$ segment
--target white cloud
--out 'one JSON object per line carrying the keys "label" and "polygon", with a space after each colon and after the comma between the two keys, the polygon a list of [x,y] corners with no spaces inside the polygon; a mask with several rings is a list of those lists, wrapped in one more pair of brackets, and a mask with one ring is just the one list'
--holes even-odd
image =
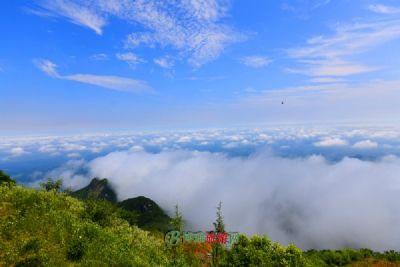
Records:
{"label": "white cloud", "polygon": [[[89,182],[89,177],[107,177],[115,187],[121,199],[143,195],[152,198],[165,209],[170,210],[178,203],[190,228],[194,230],[210,230],[215,217],[215,206],[221,200],[223,204],[223,213],[228,231],[267,234],[274,240],[278,240],[284,243],[294,242],[304,249],[311,248],[364,247],[380,250],[400,249],[399,235],[400,211],[398,203],[400,194],[400,183],[398,177],[400,170],[400,158],[390,157],[374,162],[346,158],[334,164],[329,163],[319,156],[291,159],[274,157],[267,153],[260,153],[244,158],[233,158],[218,154],[182,151],[154,153],[119,151],[98,158],[87,163],[75,162],[75,166],[65,166],[52,172],[52,177],[63,177],[67,185],[81,185]],[[86,179],[78,174],[80,167],[90,172]]]}
{"label": "white cloud", "polygon": [[12,154],[14,156],[19,156],[29,153],[25,151],[24,148],[20,147],[15,147],[10,150],[10,154]]}
{"label": "white cloud", "polygon": [[142,59],[137,55],[131,52],[126,52],[128,53],[118,53],[116,54],[116,58],[129,64],[129,66],[134,67],[139,64],[145,61]]}
{"label": "white cloud", "polygon": [[[85,170],[86,166],[86,161],[82,159],[70,159],[67,163],[60,167],[45,174],[44,177],[52,177],[56,179],[61,178],[64,180],[64,185],[68,187],[77,188],[81,188],[87,185],[87,177],[76,173],[76,170]],[[30,185],[35,187],[39,185],[40,181],[35,181]]]}
{"label": "white cloud", "polygon": [[[276,123],[286,122],[291,123],[297,121],[318,123],[323,122],[335,123],[350,122],[361,122],[380,123],[399,120],[396,116],[400,110],[397,100],[400,98],[400,92],[398,89],[400,85],[400,81],[394,80],[390,81],[378,80],[371,80],[364,82],[351,82],[312,84],[308,85],[283,88],[269,88],[257,94],[248,95],[238,98],[236,102],[230,106],[225,106],[226,113],[223,114],[237,121],[238,117],[260,123],[264,121],[266,114],[270,120]],[[285,105],[281,105],[281,101],[284,101]]]}
{"label": "white cloud", "polygon": [[162,57],[160,58],[156,58],[154,59],[154,63],[161,67],[161,68],[168,69],[172,68],[174,65],[174,61],[168,57]]}
{"label": "white cloud", "polygon": [[167,47],[175,49],[180,57],[186,59],[191,65],[198,67],[217,58],[229,44],[243,40],[243,35],[238,33],[225,23],[220,20],[226,15],[230,5],[230,0],[207,0],[203,1],[193,0],[165,1],[145,1],[139,0],[125,1],[109,0],[111,1],[95,0],[83,3],[76,0],[44,0],[38,4],[48,13],[67,18],[73,23],[93,29],[98,34],[102,34],[102,28],[106,25],[108,17],[113,16],[131,23],[137,23],[143,27],[143,31],[129,34],[125,41],[125,47],[134,48],[140,45]]}
{"label": "white cloud", "polygon": [[43,60],[34,60],[34,64],[42,71],[49,76],[54,78],[58,78],[60,77],[56,70],[57,66],[57,65],[50,61],[45,59],[41,59]]}
{"label": "white cloud", "polygon": [[42,59],[44,60],[35,60],[35,64],[38,68],[51,77],[59,79],[75,81],[118,91],[121,91],[138,93],[152,91],[148,84],[144,81],[128,78],[116,76],[104,75],[83,74],[63,75],[59,74],[56,69],[57,65],[52,62],[48,60]]}
{"label": "white cloud", "polygon": [[53,153],[58,152],[58,148],[52,145],[46,144],[47,145],[40,146],[38,149],[39,152],[46,153]]}
{"label": "white cloud", "polygon": [[288,50],[289,56],[297,60],[301,67],[297,68],[292,68],[291,71],[300,73],[311,76],[346,76],[373,71],[379,69],[380,67],[366,65],[362,63],[356,63],[353,56],[361,54],[379,45],[383,44],[392,40],[400,38],[400,21],[396,19],[391,20],[367,22],[361,23],[361,22],[344,25],[339,26],[335,28],[335,34],[332,36],[317,36],[308,40],[306,45],[302,47],[294,48]]}
{"label": "white cloud", "polygon": [[147,32],[138,32],[136,33],[132,33],[127,36],[124,43],[125,43],[125,48],[127,49],[131,48],[135,48],[141,45],[147,45],[153,48],[156,42],[156,41],[153,36],[153,35]]}
{"label": "white cloud", "polygon": [[302,19],[306,19],[309,18],[311,12],[314,10],[324,6],[330,3],[332,1],[330,0],[296,0],[294,1],[282,1],[281,7],[283,10],[295,13],[298,17]]}
{"label": "white cloud", "polygon": [[80,144],[72,143],[63,143],[62,145],[62,149],[65,151],[78,151],[87,150],[89,149],[85,146]]}
{"label": "white cloud", "polygon": [[312,83],[338,83],[346,81],[344,79],[329,77],[316,77],[318,78],[314,78],[309,81]]}
{"label": "white cloud", "polygon": [[400,9],[399,7],[395,7],[379,4],[372,4],[368,6],[368,8],[369,10],[377,13],[386,14],[396,14],[400,13]]}
{"label": "white cloud", "polygon": [[69,158],[79,158],[82,156],[78,153],[68,153],[67,156]]}
{"label": "white cloud", "polygon": [[310,76],[322,77],[325,76],[347,76],[362,73],[370,72],[374,71],[378,69],[377,67],[370,67],[357,64],[349,62],[341,61],[315,61],[310,64],[304,69],[286,69],[290,72],[295,73],[299,73]]}
{"label": "white cloud", "polygon": [[354,148],[361,149],[371,149],[376,148],[378,147],[378,143],[374,142],[370,140],[363,140],[365,141],[360,141],[355,143],[353,146]]}
{"label": "white cloud", "polygon": [[329,147],[342,146],[346,146],[348,145],[347,141],[339,138],[328,138],[330,139],[325,139],[318,142],[314,143],[314,146],[319,147]]}
{"label": "white cloud", "polygon": [[242,58],[242,62],[249,67],[258,68],[266,66],[272,62],[268,57],[262,56],[247,56]]}
{"label": "white cloud", "polygon": [[78,81],[80,82],[98,86],[119,91],[134,92],[136,93],[150,91],[150,87],[148,86],[146,82],[129,78],[120,77],[116,76],[103,76],[87,74],[76,74],[70,75],[65,77],[69,80]]}
{"label": "white cloud", "polygon": [[209,21],[217,21],[221,17],[225,15],[228,10],[228,6],[226,5],[227,1],[224,2],[226,3],[221,5],[222,1],[208,0],[182,0],[182,4],[189,13],[195,17],[200,20]]}
{"label": "white cloud", "polygon": [[98,53],[100,54],[95,54],[91,56],[90,57],[91,60],[98,61],[103,61],[108,60],[108,55],[103,53]]}
{"label": "white cloud", "polygon": [[143,147],[138,145],[136,145],[132,146],[129,150],[129,151],[134,152],[140,152],[144,151],[144,148]]}
{"label": "white cloud", "polygon": [[106,24],[106,18],[99,11],[91,7],[90,3],[84,3],[76,1],[64,0],[44,0],[39,2],[41,7],[43,8],[45,12],[40,12],[36,14],[50,14],[59,16],[67,18],[71,22],[78,25],[94,30],[97,34],[102,35],[102,29]]}

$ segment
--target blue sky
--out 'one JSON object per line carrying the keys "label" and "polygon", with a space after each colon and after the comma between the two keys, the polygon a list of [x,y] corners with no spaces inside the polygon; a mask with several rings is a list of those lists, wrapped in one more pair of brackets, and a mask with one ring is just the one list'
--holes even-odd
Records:
{"label": "blue sky", "polygon": [[0,18],[2,40],[0,44],[0,112],[2,132],[68,131],[81,129],[174,128],[256,125],[283,123],[369,121],[383,123],[398,122],[400,92],[399,68],[400,28],[400,6],[398,1],[384,0],[337,1],[321,0],[266,1],[192,0],[171,1],[97,0],[89,1],[67,0],[38,0],[34,1],[3,1],[0,5],[2,14]]}
{"label": "blue sky", "polygon": [[398,0],[251,0],[165,0],[155,1],[133,0],[21,0],[17,1],[0,1],[0,109],[0,167],[24,185],[35,186],[48,177],[64,178],[64,185],[76,189],[88,184],[93,177],[107,177],[116,189],[120,199],[142,195],[152,198],[168,212],[177,202],[189,224],[196,230],[209,228],[214,218],[213,208],[221,200],[224,204],[224,214],[228,229],[239,232],[268,234],[272,239],[287,243],[294,242],[303,248],[367,247],[380,250],[400,248],[399,212],[400,130],[400,4]]}

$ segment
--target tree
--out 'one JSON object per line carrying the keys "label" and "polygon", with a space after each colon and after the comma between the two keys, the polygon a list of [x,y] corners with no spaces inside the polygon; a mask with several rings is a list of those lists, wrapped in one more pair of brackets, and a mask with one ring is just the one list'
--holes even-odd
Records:
{"label": "tree", "polygon": [[4,183],[11,184],[15,184],[16,182],[16,181],[12,179],[9,175],[7,175],[4,171],[0,170],[0,185]]}
{"label": "tree", "polygon": [[52,178],[48,178],[47,182],[40,183],[40,187],[47,191],[53,191],[59,192],[62,186],[63,180],[64,179],[60,179],[54,180]]}
{"label": "tree", "polygon": [[182,214],[179,210],[179,209],[178,205],[175,205],[175,210],[174,217],[172,218],[170,222],[174,229],[178,231],[183,231],[184,225]]}
{"label": "tree", "polygon": [[222,202],[220,201],[217,207],[217,211],[216,213],[217,217],[216,222],[212,223],[214,224],[215,232],[220,233],[226,232],[225,231],[225,225],[222,214],[221,209],[222,211]]}
{"label": "tree", "polygon": [[[222,214],[222,202],[220,201],[217,207],[216,217],[217,215],[217,217],[215,222],[213,223],[215,231],[215,234],[222,233],[226,232],[225,231],[225,225],[224,220]],[[221,244],[217,243],[213,243],[212,246],[212,266],[220,266],[221,256],[222,251],[223,253],[223,248]]]}

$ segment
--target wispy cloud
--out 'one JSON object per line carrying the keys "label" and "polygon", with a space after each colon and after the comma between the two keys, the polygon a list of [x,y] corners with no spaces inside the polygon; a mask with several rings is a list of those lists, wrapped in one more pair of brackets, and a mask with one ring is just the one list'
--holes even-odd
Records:
{"label": "wispy cloud", "polygon": [[142,59],[137,55],[131,52],[127,52],[129,53],[117,53],[116,56],[117,59],[126,62],[130,67],[134,68],[137,65],[145,61]]}
{"label": "wispy cloud", "polygon": [[103,61],[108,60],[108,55],[103,53],[97,53],[99,54],[94,54],[90,56],[90,59],[96,61]]}
{"label": "wispy cloud", "polygon": [[76,75],[63,76],[63,79],[66,79],[80,82],[98,86],[119,91],[134,92],[136,93],[150,91],[150,87],[148,86],[146,82],[138,80],[116,76],[103,76],[87,74],[74,74]]}
{"label": "wispy cloud", "polygon": [[97,34],[102,35],[102,29],[106,24],[106,19],[104,15],[95,8],[92,8],[92,6],[89,2],[85,3],[67,0],[44,0],[39,2],[39,4],[42,9],[32,13],[38,15],[47,15],[45,16],[53,15],[67,18],[71,22],[78,25],[94,30]]}
{"label": "wispy cloud", "polygon": [[398,7],[389,6],[380,4],[372,4],[367,7],[370,11],[383,14],[399,14],[400,12],[400,8]]}
{"label": "wispy cloud", "polygon": [[324,6],[330,3],[332,1],[330,0],[296,0],[294,1],[286,1],[281,4],[282,11],[283,10],[288,11],[294,13],[297,17],[301,19],[305,19],[309,18],[311,12],[314,10]]}
{"label": "wispy cloud", "polygon": [[200,20],[209,21],[216,21],[227,13],[229,6],[229,1],[207,0],[203,1],[195,0],[183,0],[182,4],[186,10],[188,10],[190,14]]}
{"label": "wispy cloud", "polygon": [[314,78],[310,80],[309,81],[309,82],[314,83],[340,83],[345,81],[345,80],[340,78],[326,77],[316,77],[318,78]]}
{"label": "wispy cloud", "polygon": [[346,76],[373,71],[379,69],[379,67],[366,65],[355,61],[353,56],[364,53],[377,46],[392,40],[400,38],[400,20],[386,20],[361,23],[355,23],[336,27],[334,36],[320,36],[314,37],[308,40],[306,45],[302,47],[294,48],[288,50],[289,56],[297,60],[301,67],[289,69],[290,71],[300,73],[311,76]]}
{"label": "wispy cloud", "polygon": [[128,16],[128,19],[138,22],[150,31],[129,35],[126,40],[126,47],[134,48],[140,45],[147,45],[151,47],[158,45],[162,47],[169,46],[177,50],[193,66],[198,67],[218,57],[224,50],[227,45],[241,40],[243,36],[235,31],[227,25],[218,22],[225,14],[227,6],[223,4],[224,1],[211,0],[202,2],[196,1],[179,1],[175,4],[159,3],[155,2],[147,3],[137,1],[131,5],[131,9],[134,16]]}
{"label": "wispy cloud", "polygon": [[347,76],[362,73],[374,71],[378,69],[378,67],[371,67],[355,63],[343,61],[343,60],[330,61],[326,60],[322,60],[320,61],[308,62],[306,68],[302,69],[302,68],[295,69],[287,68],[286,71],[293,73],[298,73],[303,74],[309,76],[314,76],[318,77],[325,76]]}
{"label": "wispy cloud", "polygon": [[57,69],[56,71],[57,65],[50,61],[45,59],[37,59],[39,60],[34,60],[34,64],[42,71],[49,76],[55,78],[59,78],[60,76],[57,71]]}
{"label": "wispy cloud", "polygon": [[[397,120],[396,114],[399,109],[396,100],[400,98],[400,93],[398,89],[400,85],[400,81],[396,80],[391,81],[375,80],[360,82],[347,82],[317,83],[306,85],[283,88],[269,89],[259,93],[240,97],[233,107],[230,113],[237,114],[262,121],[264,114],[268,114],[270,120],[276,122],[286,121],[291,122],[298,120],[306,122],[316,121],[320,122],[335,121],[383,121]],[[285,104],[281,105],[282,100]]]}
{"label": "wispy cloud", "polygon": [[133,93],[147,92],[151,91],[151,87],[144,81],[127,78],[123,77],[106,75],[107,76],[88,74],[60,75],[57,71],[57,65],[50,61],[45,59],[35,60],[34,63],[38,68],[49,76],[55,78],[59,79],[75,81],[80,82],[118,91],[135,92]]}
{"label": "wispy cloud", "polygon": [[73,23],[92,29],[98,34],[102,34],[102,28],[106,25],[108,16],[114,16],[131,23],[137,23],[143,27],[143,31],[130,34],[125,38],[125,47],[133,49],[141,45],[152,47],[158,46],[162,48],[170,47],[176,50],[180,57],[186,59],[191,65],[198,67],[219,57],[228,45],[244,39],[244,35],[237,32],[228,25],[219,21],[228,13],[230,0],[209,0],[205,1],[191,0],[169,1],[145,1],[139,0],[125,1],[109,0],[111,1],[94,0],[89,2],[81,3],[74,0],[43,0],[38,2],[42,10],[53,15],[64,17]]}
{"label": "wispy cloud", "polygon": [[174,65],[174,61],[169,57],[162,57],[160,58],[156,58],[154,59],[154,63],[161,67],[161,68],[168,69],[172,68]]}
{"label": "wispy cloud", "polygon": [[241,62],[249,67],[258,68],[266,66],[272,62],[268,57],[264,56],[246,56],[241,59]]}

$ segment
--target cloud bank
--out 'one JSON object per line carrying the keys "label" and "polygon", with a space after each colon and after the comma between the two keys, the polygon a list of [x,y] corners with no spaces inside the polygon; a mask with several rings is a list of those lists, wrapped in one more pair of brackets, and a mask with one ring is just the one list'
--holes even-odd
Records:
{"label": "cloud bank", "polygon": [[[321,156],[311,156],[303,158],[285,158],[273,156],[267,152],[259,152],[247,157],[228,157],[221,153],[216,153],[189,151],[172,151],[153,154],[134,148],[130,150],[113,152],[88,162],[81,160],[71,161],[61,168],[55,170],[50,174],[64,177],[66,184],[78,186],[88,183],[90,178],[96,176],[109,178],[116,189],[121,199],[142,195],[150,197],[159,203],[164,209],[170,210],[177,202],[181,208],[191,230],[211,230],[215,215],[215,207],[219,201],[223,201],[223,208],[227,229],[252,234],[256,233],[267,234],[273,239],[285,243],[294,242],[302,248],[367,247],[379,250],[400,249],[400,209],[398,205],[400,193],[400,159],[394,156],[387,156],[377,161],[364,161],[347,157],[336,163],[329,163]],[[82,175],[83,168],[87,171],[88,175]]]}

